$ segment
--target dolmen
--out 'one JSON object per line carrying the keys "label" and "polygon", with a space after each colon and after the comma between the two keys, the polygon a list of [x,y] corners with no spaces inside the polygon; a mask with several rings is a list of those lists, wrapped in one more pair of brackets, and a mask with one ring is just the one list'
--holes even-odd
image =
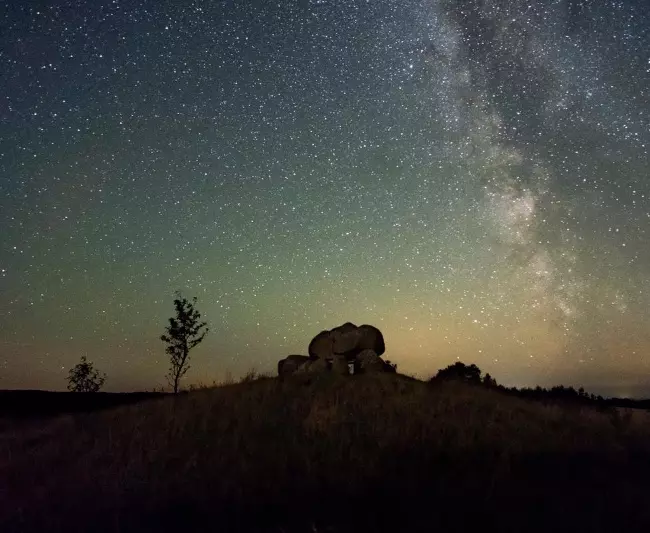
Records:
{"label": "dolmen", "polygon": [[333,329],[322,331],[312,339],[308,347],[308,356],[302,355],[290,355],[278,362],[278,376],[283,377],[296,374],[332,372],[338,374],[345,375],[374,372],[394,372],[396,368],[380,358],[385,351],[385,345],[383,336],[380,330],[370,325],[357,326],[348,322]]}

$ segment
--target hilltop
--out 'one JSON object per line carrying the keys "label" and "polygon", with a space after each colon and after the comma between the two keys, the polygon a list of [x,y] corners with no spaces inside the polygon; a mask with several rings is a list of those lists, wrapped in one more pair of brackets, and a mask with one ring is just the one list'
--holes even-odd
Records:
{"label": "hilltop", "polygon": [[456,382],[426,383],[393,373],[345,377],[328,374],[283,380],[264,378],[144,401],[94,413],[68,414],[0,433],[0,531],[14,531],[415,531],[480,529],[486,531],[571,531],[648,530],[650,519],[647,503],[650,493],[650,414],[640,411],[573,405],[543,404],[479,386]]}

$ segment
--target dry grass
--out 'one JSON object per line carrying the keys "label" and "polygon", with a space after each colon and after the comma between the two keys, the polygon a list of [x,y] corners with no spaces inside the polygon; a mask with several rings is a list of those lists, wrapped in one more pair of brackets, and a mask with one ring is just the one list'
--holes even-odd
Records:
{"label": "dry grass", "polygon": [[551,406],[528,402],[485,389],[450,382],[435,386],[393,375],[338,377],[281,381],[252,375],[245,381],[92,414],[64,416],[14,431],[5,427],[0,436],[0,531],[170,531],[174,530],[237,531],[325,531],[466,529],[531,530],[604,530],[624,528],[642,531],[650,522],[645,503],[650,495],[650,428],[646,414]]}

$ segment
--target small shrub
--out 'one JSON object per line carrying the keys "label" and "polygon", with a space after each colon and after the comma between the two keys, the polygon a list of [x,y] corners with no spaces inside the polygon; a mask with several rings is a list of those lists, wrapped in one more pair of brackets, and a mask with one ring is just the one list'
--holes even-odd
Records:
{"label": "small shrub", "polygon": [[104,384],[106,379],[106,375],[101,373],[94,368],[92,363],[88,362],[86,356],[82,356],[80,363],[76,364],[69,372],[67,379],[68,383],[68,390],[72,392],[98,392]]}

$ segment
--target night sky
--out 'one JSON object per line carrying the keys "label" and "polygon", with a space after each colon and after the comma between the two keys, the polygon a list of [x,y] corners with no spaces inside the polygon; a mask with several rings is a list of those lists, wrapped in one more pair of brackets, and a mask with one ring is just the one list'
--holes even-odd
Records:
{"label": "night sky", "polygon": [[168,361],[159,337],[173,311],[174,291],[199,298],[197,307],[212,329],[193,353],[186,384],[238,377],[251,368],[274,373],[277,360],[291,353],[305,353],[313,335],[347,321],[373,324],[385,333],[386,358],[398,363],[398,371],[426,377],[458,359],[476,364],[506,385],[569,384],[608,394],[650,395],[650,9],[645,1],[510,0],[220,1],[13,1],[0,9],[0,388],[65,389],[68,369],[85,355],[108,374],[107,391],[150,389],[164,384]]}

